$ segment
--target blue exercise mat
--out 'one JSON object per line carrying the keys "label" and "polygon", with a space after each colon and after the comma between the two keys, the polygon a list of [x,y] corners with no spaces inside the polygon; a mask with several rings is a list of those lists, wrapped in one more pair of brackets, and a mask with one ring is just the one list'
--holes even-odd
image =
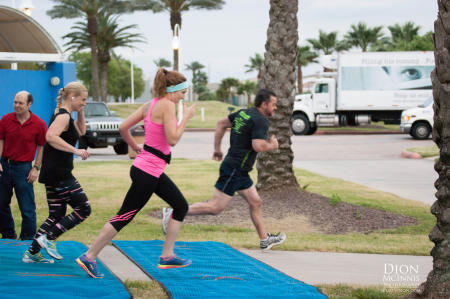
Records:
{"label": "blue exercise mat", "polygon": [[209,241],[205,242],[176,242],[175,253],[182,258],[188,258],[192,260],[192,265],[183,268],[167,269],[158,269],[157,266],[162,249],[163,242],[158,240],[150,241],[113,241],[114,246],[125,254],[150,276],[163,286],[170,297],[175,298],[286,298],[303,298],[307,299],[326,298],[324,294],[320,293],[317,288],[294,279],[263,263],[240,252],[223,243]]}
{"label": "blue exercise mat", "polygon": [[[100,271],[106,275],[103,279],[96,279],[90,278],[86,272],[79,267],[75,261],[76,258],[87,250],[86,246],[80,243],[73,241],[62,241],[57,243],[58,251],[65,259],[59,261],[55,260],[54,264],[30,263],[23,263],[22,260],[23,253],[27,250],[32,241],[23,241],[9,240],[1,239],[0,244],[0,298],[118,298],[131,298],[131,296],[126,288],[105,266],[98,262],[98,266]],[[46,258],[48,256],[44,249],[42,253]]]}

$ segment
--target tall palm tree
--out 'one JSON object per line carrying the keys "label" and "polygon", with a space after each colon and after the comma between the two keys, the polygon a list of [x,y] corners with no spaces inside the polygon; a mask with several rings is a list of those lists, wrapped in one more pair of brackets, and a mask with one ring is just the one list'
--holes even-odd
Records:
{"label": "tall palm tree", "polygon": [[321,52],[326,55],[329,55],[333,53],[349,49],[349,45],[344,41],[338,41],[337,36],[337,31],[327,33],[319,29],[319,39],[306,39],[312,45],[313,49],[320,53]]}
{"label": "tall palm tree", "polygon": [[[101,98],[105,103],[107,99],[107,66],[113,53],[113,49],[120,47],[134,48],[133,43],[143,42],[143,36],[138,33],[129,33],[128,30],[137,28],[137,25],[130,25],[122,27],[119,27],[118,20],[118,16],[114,16],[110,14],[106,14],[99,17],[98,21],[97,45],[98,61],[100,65],[101,91]],[[86,30],[88,25],[86,22],[81,21],[76,23],[72,28],[73,31],[62,38],[70,40],[64,45],[67,46],[67,50],[81,50],[89,47],[89,35]]]}
{"label": "tall palm tree", "polygon": [[230,105],[232,104],[232,97],[233,93],[232,89],[235,88],[237,88],[239,85],[239,80],[235,78],[229,77],[221,80],[220,86],[219,89],[225,90],[228,96],[228,100]]}
{"label": "tall palm tree", "polygon": [[356,25],[351,25],[351,28],[344,37],[347,41],[349,45],[359,47],[361,48],[363,52],[367,52],[369,46],[375,44],[379,39],[383,38],[383,34],[381,31],[384,26],[376,26],[372,28],[368,27],[364,22],[360,22]]}
{"label": "tall palm tree", "polygon": [[448,41],[450,34],[450,21],[448,17],[448,9],[450,6],[450,0],[438,0],[438,16],[434,24],[434,42],[435,48],[434,52],[436,64],[436,68],[431,75],[434,99],[434,123],[432,136],[440,151],[440,156],[435,164],[434,168],[438,174],[438,178],[434,185],[437,189],[436,196],[437,199],[431,207],[431,213],[436,216],[436,224],[432,229],[429,235],[430,239],[435,245],[431,252],[433,259],[433,269],[428,275],[426,282],[405,298],[450,298],[450,239],[450,183],[449,179],[450,159],[449,151],[450,145],[450,119],[448,116],[448,112],[450,105],[450,95],[448,87],[450,83],[450,70],[448,63],[450,60],[450,44]]}
{"label": "tall palm tree", "polygon": [[251,72],[256,71],[257,73],[257,77],[258,81],[260,80],[261,76],[261,69],[263,65],[264,61],[264,59],[261,54],[257,53],[255,53],[255,56],[249,58],[249,64],[246,64],[245,67],[247,68],[246,72]]}
{"label": "tall palm tree", "polygon": [[171,67],[172,65],[172,63],[168,60],[164,58],[160,58],[156,60],[153,60],[154,63],[158,68],[163,67]]}
{"label": "tall palm tree", "polygon": [[[178,24],[181,30],[182,22],[182,13],[191,9],[206,9],[208,10],[221,9],[226,2],[223,0],[136,0],[137,9],[144,10],[149,9],[156,13],[163,11],[169,12],[170,16],[170,25],[173,34],[175,31],[175,26]],[[178,71],[178,49],[174,49],[174,69]]]}
{"label": "tall palm tree", "polygon": [[302,93],[303,91],[303,82],[302,67],[304,67],[311,63],[317,63],[318,54],[314,52],[311,51],[309,46],[307,45],[305,46],[297,46],[297,79],[298,93]]}
{"label": "tall palm tree", "polygon": [[201,64],[201,63],[197,61],[194,61],[189,64],[185,64],[185,70],[193,71],[192,72],[192,81],[193,83],[196,82],[196,78],[199,71],[200,72],[205,66]]}
{"label": "tall palm tree", "polygon": [[402,25],[401,25],[397,23],[396,24],[392,26],[388,26],[388,28],[391,34],[392,42],[395,43],[399,41],[411,42],[414,38],[416,36],[418,36],[418,31],[420,30],[420,26],[414,24],[414,22],[410,21]]}
{"label": "tall palm tree", "polygon": [[70,19],[77,18],[84,18],[87,22],[87,31],[89,38],[89,45],[91,50],[92,64],[91,70],[92,72],[92,95],[94,100],[98,100],[99,96],[98,88],[99,84],[98,68],[97,49],[98,16],[107,13],[117,13],[130,12],[134,9],[133,2],[135,1],[115,0],[51,0],[56,3],[52,6],[54,7],[46,12],[52,18],[66,18]]}
{"label": "tall palm tree", "polygon": [[250,107],[251,103],[251,95],[255,94],[257,93],[258,85],[257,83],[252,81],[247,80],[243,83],[240,83],[238,86],[237,90],[237,94],[241,95],[244,94],[247,96],[247,107]]}
{"label": "tall palm tree", "polygon": [[282,187],[298,187],[298,183],[293,172],[293,152],[291,148],[291,132],[289,123],[291,118],[294,100],[295,90],[295,81],[298,35],[298,22],[297,18],[298,4],[298,0],[270,0],[270,9],[269,14],[270,20],[267,32],[267,39],[265,47],[266,51],[259,88],[270,89],[277,94],[277,110],[274,116],[269,118],[270,121],[269,136],[274,135],[277,137],[279,145],[278,150],[258,154],[257,163],[258,177],[258,181],[257,185],[258,189],[269,190]]}

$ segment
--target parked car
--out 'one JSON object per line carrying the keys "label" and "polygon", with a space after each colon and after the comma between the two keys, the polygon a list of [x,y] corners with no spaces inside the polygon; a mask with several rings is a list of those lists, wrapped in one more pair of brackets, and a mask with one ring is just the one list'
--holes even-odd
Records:
{"label": "parked car", "polygon": [[92,148],[103,148],[112,145],[116,154],[123,155],[128,153],[128,145],[123,139],[119,131],[119,126],[123,120],[122,118],[115,116],[115,113],[110,111],[105,103],[101,102],[88,101],[84,109],[86,121],[86,134],[80,138],[78,147],[83,149]]}
{"label": "parked car", "polygon": [[417,107],[408,109],[403,111],[401,117],[401,122],[400,126],[401,132],[405,133],[409,133],[414,139],[420,139],[418,140],[427,139],[430,135],[432,130],[433,124],[433,118],[434,114],[433,109],[433,98],[431,97],[421,105]]}

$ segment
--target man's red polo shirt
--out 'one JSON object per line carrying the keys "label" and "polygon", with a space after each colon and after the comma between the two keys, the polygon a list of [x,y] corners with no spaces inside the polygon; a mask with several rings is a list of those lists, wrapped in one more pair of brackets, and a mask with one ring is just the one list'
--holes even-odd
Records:
{"label": "man's red polo shirt", "polygon": [[3,150],[2,157],[4,157],[16,161],[34,161],[37,146],[43,146],[46,141],[45,137],[47,128],[45,122],[30,111],[30,118],[22,124],[20,122],[17,118],[15,112],[10,113],[3,116],[0,121],[0,140],[3,140]]}

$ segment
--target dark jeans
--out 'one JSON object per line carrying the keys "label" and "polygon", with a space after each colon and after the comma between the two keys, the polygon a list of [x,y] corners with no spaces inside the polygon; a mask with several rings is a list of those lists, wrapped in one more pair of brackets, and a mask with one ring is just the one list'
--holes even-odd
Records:
{"label": "dark jeans", "polygon": [[13,163],[15,162],[9,163],[2,159],[1,164],[3,168],[0,178],[0,232],[3,238],[15,238],[16,236],[14,221],[12,216],[10,207],[13,190],[14,189],[22,217],[22,227],[20,237],[23,240],[32,240],[36,232],[36,209],[34,192],[33,188],[33,184],[28,183],[27,178],[32,166],[31,162]]}

